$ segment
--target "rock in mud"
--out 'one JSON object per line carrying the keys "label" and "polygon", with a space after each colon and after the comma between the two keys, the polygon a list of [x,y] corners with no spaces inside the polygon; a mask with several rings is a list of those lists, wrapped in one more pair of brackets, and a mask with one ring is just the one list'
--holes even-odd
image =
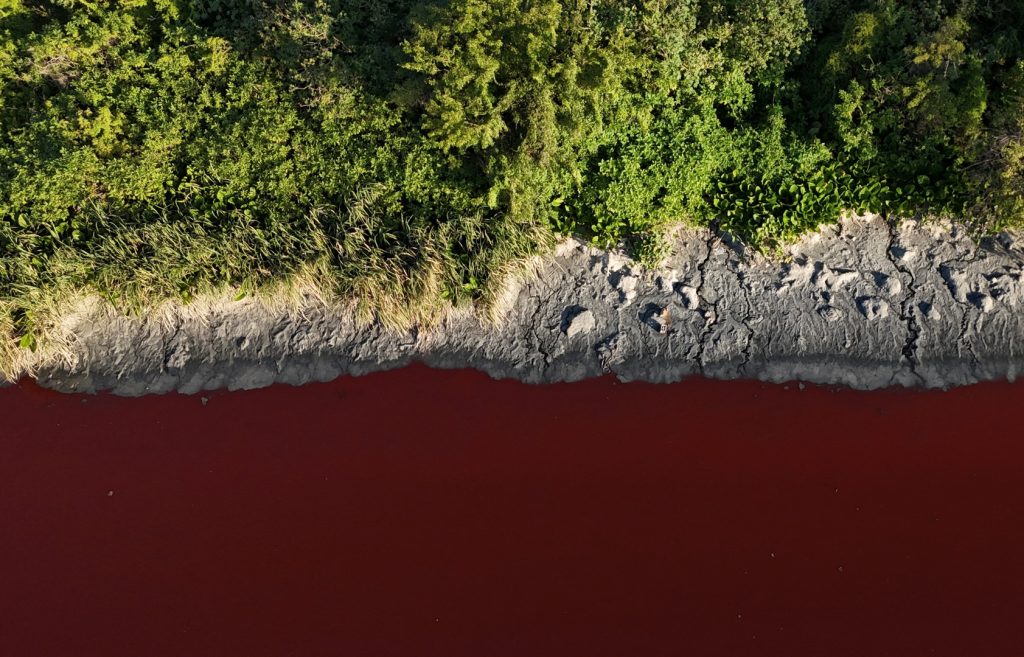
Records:
{"label": "rock in mud", "polygon": [[889,304],[883,299],[875,297],[865,297],[858,300],[858,304],[862,314],[870,321],[885,318],[889,316],[890,308]]}
{"label": "rock in mud", "polygon": [[566,310],[563,330],[567,337],[572,338],[578,335],[588,333],[594,330],[596,326],[596,321],[593,312],[587,309],[575,307]]}

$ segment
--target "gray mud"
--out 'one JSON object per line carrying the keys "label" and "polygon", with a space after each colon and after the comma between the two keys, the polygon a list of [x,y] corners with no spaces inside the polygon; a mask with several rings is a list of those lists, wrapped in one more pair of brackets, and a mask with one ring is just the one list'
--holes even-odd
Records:
{"label": "gray mud", "polygon": [[203,309],[129,319],[99,308],[71,319],[72,353],[59,365],[43,365],[36,374],[41,384],[69,392],[109,390],[122,395],[262,387],[277,382],[296,384],[398,367],[417,360],[441,368],[472,368],[533,383],[573,381],[610,373],[623,380],[667,382],[698,374],[715,378],[751,378],[773,381],[800,380],[866,389],[893,386],[949,387],[990,379],[1014,379],[1024,362],[1019,344],[1024,336],[1024,240],[1007,233],[977,243],[956,227],[903,222],[898,228],[877,219],[855,218],[823,230],[790,248],[785,259],[768,259],[709,232],[690,229],[679,234],[671,257],[657,270],[646,270],[618,253],[598,251],[570,241],[539,263],[536,276],[522,282],[509,312],[498,326],[486,325],[470,312],[454,312],[433,330],[395,333],[376,325],[360,325],[349,307],[332,307],[312,301],[289,311],[276,311],[252,299],[214,303]]}

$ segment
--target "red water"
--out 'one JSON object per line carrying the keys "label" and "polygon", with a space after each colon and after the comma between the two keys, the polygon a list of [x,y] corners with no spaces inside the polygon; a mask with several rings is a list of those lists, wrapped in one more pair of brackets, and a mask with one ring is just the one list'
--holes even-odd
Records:
{"label": "red water", "polygon": [[946,392],[860,392],[696,380],[666,387],[601,380],[542,388],[495,381],[473,372],[445,372],[415,368],[326,384],[236,393],[134,399],[59,395],[31,385],[0,391],[0,653],[3,657],[375,655],[422,657],[732,655],[898,656],[1024,655],[1024,443],[1020,426],[1024,385],[988,384]]}

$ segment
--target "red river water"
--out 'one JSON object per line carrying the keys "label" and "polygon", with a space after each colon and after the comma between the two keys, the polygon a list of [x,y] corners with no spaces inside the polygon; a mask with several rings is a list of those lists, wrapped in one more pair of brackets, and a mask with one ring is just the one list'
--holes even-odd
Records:
{"label": "red river water", "polygon": [[418,367],[296,388],[135,399],[57,394],[28,383],[0,391],[0,657],[400,656],[421,657],[750,655],[881,656],[988,656],[1024,654],[1024,385],[986,384],[944,392],[890,391],[868,393],[822,387],[694,380],[675,385],[621,384],[609,379],[542,387]]}

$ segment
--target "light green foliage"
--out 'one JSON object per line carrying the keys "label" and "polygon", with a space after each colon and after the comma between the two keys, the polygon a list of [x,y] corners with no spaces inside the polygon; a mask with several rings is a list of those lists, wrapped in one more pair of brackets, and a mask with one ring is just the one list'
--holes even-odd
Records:
{"label": "light green foliage", "polygon": [[546,119],[545,112],[531,113],[549,91],[546,84],[556,46],[560,7],[555,1],[521,3],[517,0],[456,0],[443,9],[434,7],[428,19],[418,25],[406,48],[409,60],[405,68],[421,73],[427,86],[424,125],[427,133],[443,149],[489,149],[511,126],[505,121],[524,115],[528,119]]}
{"label": "light green foliage", "polygon": [[603,245],[624,242],[648,262],[663,255],[663,228],[678,220],[711,223],[764,247],[849,211],[964,214],[987,228],[1024,222],[1024,5],[1006,0],[46,0],[0,0],[0,367],[12,344],[33,345],[46,307],[72,291],[93,289],[129,309],[230,284],[250,290],[313,271],[322,284],[358,297],[364,312],[398,325],[435,318],[442,303],[492,302],[502,275],[561,233],[576,233]]}
{"label": "light green foliage", "polygon": [[489,187],[485,190],[489,210],[502,212],[506,220],[526,225],[546,220],[549,201],[580,180],[584,158],[631,121],[651,121],[640,90],[649,83],[649,53],[639,52],[636,34],[642,21],[656,17],[652,12],[610,1],[500,0],[456,0],[427,8],[416,22],[412,37],[403,46],[409,58],[404,68],[420,74],[410,79],[402,95],[412,108],[422,107],[421,124],[426,135],[443,151],[457,154]]}
{"label": "light green foliage", "polygon": [[767,2],[678,3],[647,2],[637,21],[645,30],[632,49],[638,80],[631,102],[644,110],[637,120],[609,127],[599,149],[588,158],[574,196],[563,202],[558,225],[564,231],[589,232],[596,244],[608,245],[620,240],[645,242],[645,236],[670,222],[691,219],[711,221],[709,195],[713,195],[715,179],[741,165],[746,131],[739,124],[754,103],[757,87],[778,84],[787,63],[807,37],[808,28],[800,1]]}

